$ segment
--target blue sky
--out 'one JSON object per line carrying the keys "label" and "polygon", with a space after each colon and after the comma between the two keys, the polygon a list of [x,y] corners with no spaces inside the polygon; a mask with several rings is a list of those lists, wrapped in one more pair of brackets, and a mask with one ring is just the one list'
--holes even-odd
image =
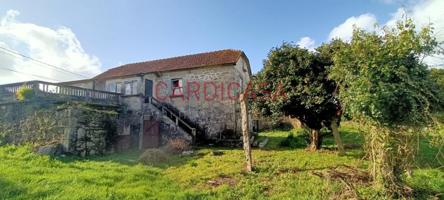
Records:
{"label": "blue sky", "polygon": [[[229,48],[243,50],[249,58],[254,73],[262,68],[262,62],[271,48],[279,45],[284,41],[298,42],[302,37],[310,37],[310,42],[315,42],[314,46],[328,40],[331,31],[351,17],[369,14],[379,22],[385,23],[390,20],[402,5],[414,7],[416,3],[391,0],[320,0],[290,1],[276,0],[272,1],[256,0],[237,1],[233,0],[216,1],[202,0],[193,0],[181,1],[177,0],[141,1],[40,1],[33,3],[29,1],[13,0],[15,1],[2,1],[0,8],[0,17],[5,15],[10,10],[18,11],[15,20],[21,23],[27,23],[57,31],[61,27],[65,27],[71,31],[86,55],[97,58],[99,71],[128,63]],[[10,42],[11,37],[0,37],[0,42],[4,43],[9,48],[18,50],[28,55],[32,55],[32,51]],[[64,63],[43,55],[34,55],[48,63],[55,63],[63,67]],[[70,68],[68,64],[66,69],[82,73],[82,69]],[[95,69],[91,74],[99,72]]]}

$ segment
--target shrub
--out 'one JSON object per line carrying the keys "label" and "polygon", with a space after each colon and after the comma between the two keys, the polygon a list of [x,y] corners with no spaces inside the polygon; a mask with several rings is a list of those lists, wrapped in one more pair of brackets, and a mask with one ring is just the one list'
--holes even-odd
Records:
{"label": "shrub", "polygon": [[34,93],[32,88],[28,88],[24,86],[21,86],[16,93],[16,98],[20,101],[28,100],[33,98],[34,97]]}
{"label": "shrub", "polygon": [[191,146],[189,142],[183,139],[171,139],[173,140],[169,140],[166,146],[166,151],[170,153],[181,153],[184,151],[186,151],[191,150]]}
{"label": "shrub", "polygon": [[159,149],[148,149],[139,157],[138,161],[146,165],[154,165],[166,162],[169,160],[169,155],[165,152]]}
{"label": "shrub", "polygon": [[13,127],[12,129],[11,125],[5,122],[0,121],[0,146],[3,145],[7,144],[9,141],[11,136],[15,133]]}

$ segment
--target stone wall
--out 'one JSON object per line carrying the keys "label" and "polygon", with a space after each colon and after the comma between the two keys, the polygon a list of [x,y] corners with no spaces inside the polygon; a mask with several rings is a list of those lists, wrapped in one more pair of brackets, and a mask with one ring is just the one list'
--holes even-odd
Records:
{"label": "stone wall", "polygon": [[[122,88],[120,92],[124,92],[125,82],[131,81],[135,81],[137,94],[144,95],[145,89],[145,80],[153,80],[153,96],[159,100],[169,104],[178,109],[188,117],[192,121],[199,125],[209,139],[219,139],[232,137],[237,138],[241,135],[241,120],[239,104],[236,95],[246,87],[250,80],[251,73],[247,58],[241,58],[238,62],[232,65],[214,66],[209,66],[191,69],[163,72],[145,74],[106,80],[95,80],[95,89],[100,90],[109,90],[108,86],[118,83],[122,84]],[[135,95],[137,97],[125,96],[123,101],[127,108],[135,112],[140,111],[142,102],[137,100],[139,97]],[[181,79],[183,84],[183,96],[172,96],[172,79]]]}
{"label": "stone wall", "polygon": [[[240,114],[238,101],[229,98],[226,89],[228,84],[238,81],[232,66],[221,66],[217,67],[209,67],[196,69],[185,71],[180,71],[164,73],[155,80],[155,84],[166,83],[166,87],[158,87],[157,91],[154,95],[157,99],[174,106],[187,116],[190,120],[199,125],[204,131],[207,137],[213,139],[217,139],[222,137],[221,133],[227,130],[240,133],[240,129],[237,128],[240,123]],[[172,97],[171,88],[171,79],[182,78],[184,86],[183,91],[183,96]]]}
{"label": "stone wall", "polygon": [[19,144],[28,143],[26,142],[41,143],[52,142],[55,140],[60,139],[63,134],[62,122],[59,119],[63,118],[57,111],[57,105],[50,102],[41,101],[37,102],[20,102],[4,104],[0,105],[0,144],[4,143]]}
{"label": "stone wall", "polygon": [[[235,65],[205,67],[187,70],[174,71],[161,73],[156,76],[152,74],[145,75],[143,79],[149,79],[154,81],[154,96],[158,99],[172,105],[177,108],[183,113],[192,121],[198,124],[204,131],[208,139],[220,139],[233,137],[236,138],[241,135],[241,120],[239,102],[236,96],[248,84],[250,76],[249,71],[249,65],[242,59]],[[181,78],[183,82],[183,96],[172,96],[171,84],[171,80]],[[239,86],[238,90],[235,89]]]}
{"label": "stone wall", "polygon": [[118,114],[115,107],[96,107],[80,104],[70,104],[59,110],[64,115],[63,120],[64,130],[63,145],[64,151],[72,153],[77,155],[84,156],[99,154],[104,154],[106,151],[111,149],[113,144],[116,143]]}
{"label": "stone wall", "polygon": [[[116,132],[115,126],[117,119],[116,107],[100,107],[71,102],[62,104],[49,101],[34,101],[32,102],[22,102],[0,105],[0,125],[7,127],[11,127],[6,138],[6,143],[21,144],[30,142],[39,145],[45,145],[51,143],[59,143],[63,145],[64,152],[83,156],[104,153],[114,141],[114,136]],[[0,130],[1,133],[6,130]]]}

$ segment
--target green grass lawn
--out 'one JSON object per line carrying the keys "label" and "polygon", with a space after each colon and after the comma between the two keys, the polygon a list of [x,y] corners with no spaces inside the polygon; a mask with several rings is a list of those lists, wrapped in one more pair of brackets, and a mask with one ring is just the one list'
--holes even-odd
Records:
{"label": "green grass lawn", "polygon": [[[93,157],[86,159],[72,157],[60,158],[52,158],[31,153],[30,148],[8,146],[0,147],[0,199],[319,199],[340,198],[347,187],[342,181],[320,177],[315,173],[324,172],[336,167],[344,165],[355,168],[365,170],[369,162],[362,159],[363,153],[361,148],[347,149],[346,155],[340,156],[328,147],[334,147],[333,138],[325,138],[324,143],[325,149],[318,152],[308,152],[303,148],[285,148],[279,147],[279,143],[292,131],[296,136],[300,130],[262,132],[260,137],[265,136],[270,138],[269,144],[263,149],[254,149],[253,153],[255,168],[255,172],[250,174],[244,172],[243,151],[239,149],[213,148],[200,148],[195,155],[186,157],[174,156],[167,162],[154,166],[145,166],[137,163],[139,152],[129,152],[114,154],[102,157]],[[438,150],[428,146],[426,142],[422,140],[418,160],[418,166],[415,170],[413,177],[407,179],[408,184],[416,190],[419,198],[427,199],[438,193],[444,193],[444,169],[437,166],[433,153]],[[359,132],[350,124],[345,123],[341,130],[341,135],[345,144],[362,144],[363,140]],[[381,199],[369,184],[352,183],[360,197],[366,199]],[[222,151],[223,155],[212,155],[214,150]]]}

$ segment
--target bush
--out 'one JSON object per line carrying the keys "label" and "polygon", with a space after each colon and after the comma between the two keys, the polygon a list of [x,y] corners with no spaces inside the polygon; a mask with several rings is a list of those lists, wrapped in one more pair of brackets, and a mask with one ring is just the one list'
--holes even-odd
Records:
{"label": "bush", "polygon": [[307,146],[308,145],[307,140],[303,137],[306,137],[302,134],[301,134],[295,137],[293,133],[290,133],[285,139],[280,142],[279,146],[283,147],[296,148],[302,148]]}
{"label": "bush", "polygon": [[7,144],[9,139],[7,138],[9,137],[14,133],[13,128],[8,124],[4,122],[0,121],[0,146],[3,145]]}
{"label": "bush", "polygon": [[28,88],[24,86],[21,86],[16,93],[16,96],[17,100],[22,101],[32,99],[34,97],[34,93],[32,88]]}
{"label": "bush", "polygon": [[166,162],[169,160],[169,155],[165,152],[159,149],[148,149],[139,157],[138,161],[146,165],[154,165]]}
{"label": "bush", "polygon": [[166,146],[166,151],[170,153],[176,154],[177,153],[182,153],[183,151],[187,151],[192,149],[192,148],[189,142],[183,139],[171,139],[173,140],[169,140]]}

